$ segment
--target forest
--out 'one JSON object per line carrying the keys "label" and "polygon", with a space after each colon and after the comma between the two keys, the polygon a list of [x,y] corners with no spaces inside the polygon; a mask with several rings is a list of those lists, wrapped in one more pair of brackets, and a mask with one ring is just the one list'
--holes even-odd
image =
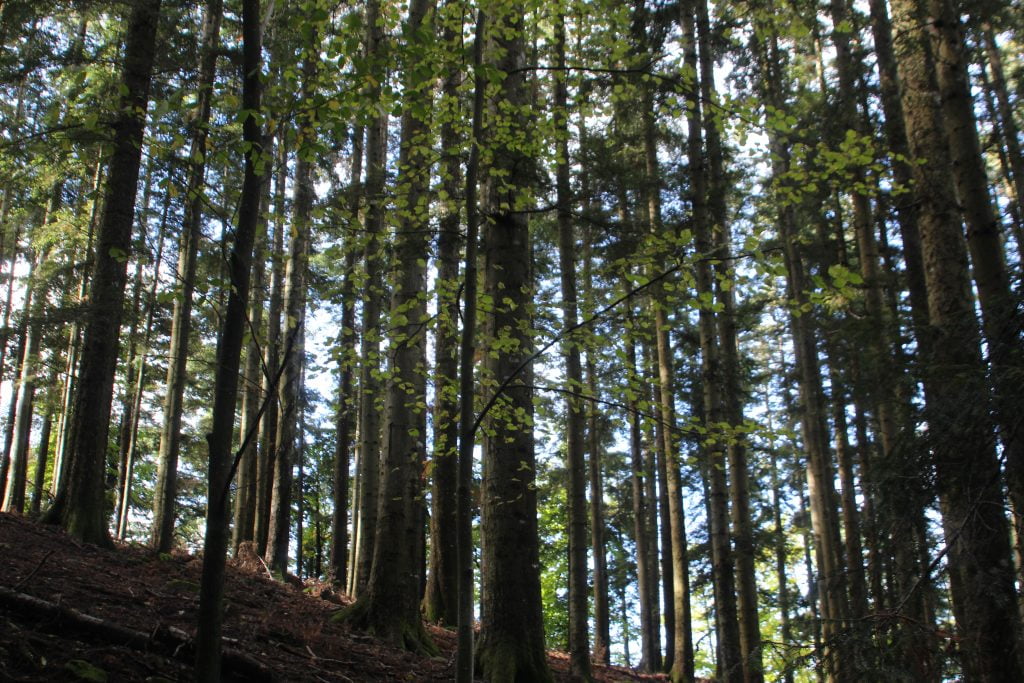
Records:
{"label": "forest", "polygon": [[229,556],[257,556],[276,577],[325,580],[355,599],[337,618],[353,629],[422,655],[438,652],[427,623],[456,633],[455,681],[551,682],[546,650],[566,651],[573,681],[594,681],[593,664],[613,662],[680,681],[1024,681],[1024,315],[1020,263],[1024,240],[1024,13],[1018,0],[291,0],[0,0],[0,489],[3,510],[64,529],[78,543],[202,553],[193,663],[197,681],[221,681],[225,571]]}

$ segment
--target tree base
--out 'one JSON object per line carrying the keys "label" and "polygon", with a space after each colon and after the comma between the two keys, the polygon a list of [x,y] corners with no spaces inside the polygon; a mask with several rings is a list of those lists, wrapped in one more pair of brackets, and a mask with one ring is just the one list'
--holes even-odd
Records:
{"label": "tree base", "polygon": [[475,653],[477,674],[491,683],[549,683],[554,680],[543,656],[539,662],[523,644],[503,640],[496,643],[482,639]]}
{"label": "tree base", "polygon": [[369,597],[363,597],[333,617],[332,621],[348,624],[352,628],[363,631],[380,639],[393,646],[426,656],[435,656],[440,653],[418,615],[413,619],[404,618],[397,610],[382,608],[375,608]]}

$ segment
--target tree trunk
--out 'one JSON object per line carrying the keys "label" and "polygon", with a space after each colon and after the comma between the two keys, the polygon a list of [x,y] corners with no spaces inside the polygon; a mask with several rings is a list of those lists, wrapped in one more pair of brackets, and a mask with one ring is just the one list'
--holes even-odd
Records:
{"label": "tree trunk", "polygon": [[[707,2],[697,1],[697,16],[701,97],[707,103],[703,119],[708,161],[708,210],[716,248],[722,260],[715,267],[716,297],[723,307],[718,320],[723,406],[726,421],[735,428],[744,424],[743,399],[737,329],[737,310],[733,282],[735,278],[734,266],[731,258],[732,238],[726,201],[727,187],[721,138],[716,111],[712,106],[718,100],[714,77],[714,56],[711,51],[711,32]],[[726,443],[735,563],[740,646],[744,678],[749,683],[760,683],[763,679],[762,651],[755,565],[756,556],[751,509],[747,444],[741,433],[737,433]]]}
{"label": "tree trunk", "polygon": [[1024,230],[1019,221],[1024,220],[1024,156],[1020,144],[1020,132],[1016,123],[1004,72],[1002,56],[994,31],[988,22],[982,22],[981,31],[988,68],[990,72],[991,88],[995,95],[997,118],[1005,147],[1005,155],[1008,163],[1009,177],[1014,206],[1010,209],[1018,221],[1015,236],[1019,253],[1024,247]]}
{"label": "tree trunk", "polygon": [[[313,159],[317,124],[315,111],[310,111],[299,117],[297,125],[294,208],[285,278],[284,301],[283,305],[285,350],[282,360],[284,367],[279,388],[279,406],[275,462],[267,547],[267,565],[283,577],[287,572],[292,496],[292,471],[297,458],[297,441],[303,381],[305,322],[306,313],[308,257],[312,226],[311,219],[315,199]],[[313,31],[309,46],[315,56],[306,56],[303,65],[302,98],[312,100],[318,76],[318,31]]]}
{"label": "tree trunk", "polygon": [[238,223],[230,259],[228,302],[218,343],[211,430],[207,436],[209,451],[208,500],[196,637],[196,681],[218,683],[221,677],[221,640],[225,568],[228,545],[229,491],[233,462],[232,445],[241,355],[246,326],[252,252],[259,220],[261,172],[264,167],[261,146],[263,138],[260,128],[261,64],[260,5],[259,0],[243,0],[242,13],[243,86],[241,108],[252,113],[243,120],[243,140],[247,143],[242,190],[238,211]]}
{"label": "tree trunk", "polygon": [[349,613],[349,619],[393,645],[427,653],[437,652],[423,625],[420,613],[420,560],[418,551],[423,527],[420,513],[422,490],[420,479],[424,445],[420,424],[426,410],[426,377],[425,358],[427,309],[426,303],[427,265],[425,257],[429,246],[427,196],[431,171],[431,153],[423,141],[428,140],[435,79],[422,76],[435,70],[427,35],[433,36],[434,0],[413,0],[405,26],[405,46],[415,57],[416,69],[408,68],[403,77],[405,102],[401,122],[401,145],[398,183],[399,224],[395,235],[392,280],[394,284],[388,319],[392,336],[386,393],[383,459],[381,466],[380,492],[371,570],[366,587]]}
{"label": "tree trunk", "polygon": [[555,111],[557,168],[556,177],[559,269],[560,273],[566,402],[566,451],[568,516],[569,574],[568,578],[570,675],[580,680],[589,680],[591,676],[589,647],[586,476],[584,429],[585,414],[582,400],[577,396],[583,389],[583,373],[578,341],[570,335],[577,325],[577,305],[575,239],[572,222],[573,199],[570,187],[570,171],[568,117],[568,93],[566,63],[565,9],[561,8],[555,25],[555,46],[557,65],[564,70],[556,76],[554,100]]}
{"label": "tree trunk", "polygon": [[[383,243],[387,142],[387,114],[381,110],[373,119],[367,131],[366,154],[366,200],[368,204],[365,222],[366,242],[364,257],[367,278],[364,290],[360,352],[359,463],[358,475],[360,488],[356,552],[354,593],[358,597],[366,586],[372,566],[377,519],[381,439],[380,435],[381,417],[380,345],[381,306],[386,291],[383,276],[386,266]],[[366,54],[377,75],[376,84],[366,91],[367,101],[380,103],[382,92],[379,84],[386,71],[387,48],[380,18],[380,2],[372,0],[366,6]]]}
{"label": "tree trunk", "polygon": [[[357,332],[355,325],[355,291],[354,283],[356,263],[356,240],[348,240],[345,244],[345,269],[342,285],[343,307],[341,325],[338,400],[336,423],[335,459],[333,474],[334,508],[332,515],[332,541],[330,559],[330,574],[333,582],[340,587],[347,586],[349,570],[349,546],[348,515],[350,479],[349,475],[353,435],[356,419],[357,396],[354,387],[353,377],[356,364],[355,347]],[[348,199],[350,220],[358,220],[360,198],[364,132],[361,126],[353,129],[350,181]]]}
{"label": "tree trunk", "polygon": [[457,683],[472,683],[474,676],[474,613],[474,557],[472,491],[474,482],[473,465],[476,436],[474,377],[477,327],[478,253],[479,212],[478,199],[480,147],[482,141],[484,101],[486,82],[482,66],[487,22],[483,9],[477,9],[472,58],[474,78],[471,145],[466,173],[466,240],[463,297],[463,325],[460,341],[459,370],[459,435],[457,477],[457,505],[456,510],[457,532],[458,616],[456,665],[455,676]]}
{"label": "tree trunk", "polygon": [[3,511],[24,513],[30,435],[36,385],[36,374],[40,366],[41,317],[46,295],[42,282],[38,281],[37,264],[46,260],[45,251],[34,259],[30,270],[25,298],[25,311],[29,319],[24,321],[26,333],[16,393],[12,398],[16,405],[15,416],[13,423],[13,448],[7,477],[0,479],[0,483],[6,483],[6,490],[3,500]]}
{"label": "tree trunk", "polygon": [[[849,662],[842,649],[848,644],[840,638],[847,610],[834,482],[816,338],[817,333],[810,315],[792,309],[809,309],[807,282],[796,236],[796,217],[792,206],[780,205],[777,218],[778,231],[783,241],[788,295],[791,300],[790,326],[798,372],[801,403],[800,410],[803,441],[808,460],[806,471],[818,574],[817,581],[821,598],[822,626],[825,650],[821,655],[828,678],[842,679],[850,673]],[[755,49],[763,76],[762,81],[766,101],[781,112],[785,106],[781,91],[783,82],[779,73],[779,50],[776,37],[770,34],[765,45],[758,40]],[[783,182],[789,171],[789,156],[785,142],[777,132],[769,131],[769,139],[773,158],[772,175],[775,184]]]}
{"label": "tree trunk", "polygon": [[[444,78],[441,105],[440,145],[443,152],[442,182],[447,197],[442,204],[436,262],[437,320],[435,344],[432,477],[430,530],[431,538],[428,579],[423,607],[427,621],[453,626],[458,622],[457,468],[458,464],[458,354],[460,217],[457,198],[463,186],[460,156],[460,137],[455,124],[460,115],[458,86],[463,73],[453,68]],[[443,42],[447,47],[461,44],[462,19],[461,11],[456,15],[454,2],[447,2],[438,16],[443,26]]]}
{"label": "tree trunk", "polygon": [[529,122],[524,111],[532,106],[525,76],[524,16],[511,6],[494,18],[492,37],[497,55],[495,67],[508,75],[501,81],[498,96],[501,105],[491,125],[496,128],[509,127],[513,136],[492,141],[494,152],[489,196],[490,216],[484,232],[485,292],[493,302],[485,321],[486,346],[501,345],[499,354],[486,353],[485,370],[488,381],[493,383],[488,403],[478,420],[485,420],[486,438],[483,451],[482,515],[482,624],[476,654],[479,673],[493,683],[552,680],[546,661],[541,598],[533,420],[531,348],[533,284],[527,198],[531,177]]}
{"label": "tree trunk", "polygon": [[264,362],[265,368],[261,392],[265,397],[267,407],[262,420],[259,441],[262,447],[257,450],[254,537],[257,553],[265,557],[267,552],[276,451],[279,409],[278,389],[273,380],[278,376],[281,363],[281,319],[284,282],[284,235],[287,230],[285,219],[285,189],[288,182],[288,153],[285,136],[279,136],[276,149],[278,171],[274,178],[274,198],[275,220],[271,259],[270,289]]}
{"label": "tree trunk", "polygon": [[[48,406],[44,415],[37,447],[33,483],[32,495],[30,507],[30,514],[34,517],[39,515],[41,508],[41,504],[45,489],[45,479],[50,449],[50,444],[53,422],[53,408]],[[51,370],[50,379],[56,380],[56,372]],[[51,380],[50,387],[55,384]]]}
{"label": "tree trunk", "polygon": [[163,255],[164,240],[170,205],[169,195],[164,205],[159,230],[157,252],[153,266],[153,276],[147,296],[147,312],[142,343],[142,355],[139,360],[129,413],[130,417],[124,457],[124,478],[119,491],[120,498],[117,509],[117,539],[124,540],[127,530],[134,465],[138,444],[138,432],[143,391],[147,377],[149,346],[152,334],[155,311],[157,306],[156,295]]}
{"label": "tree trunk", "polygon": [[[1024,387],[1019,374],[1024,364],[1022,337],[1024,318],[1019,307],[1020,300],[1013,292],[1003,250],[1001,225],[992,204],[971,93],[968,70],[969,56],[961,30],[959,13],[950,0],[929,0],[927,7],[933,26],[930,32],[941,105],[940,121],[944,124],[950,152],[951,168],[960,210],[964,218],[973,277],[982,313],[982,331],[987,344],[998,436],[1003,448],[1007,486],[1014,509],[1015,534],[1024,534],[1024,428],[1021,421],[1021,407],[1024,403]],[[996,627],[1007,628],[1008,624],[992,614],[986,614],[987,606],[979,605],[984,619],[976,627],[985,631]],[[1011,633],[979,645],[983,647],[1002,647],[1010,643]],[[995,650],[975,654],[982,660],[990,659]],[[1018,668],[1006,671],[1024,672],[1024,663],[1017,662]],[[1018,616],[1015,625],[1017,638],[1021,636]],[[984,667],[974,673],[998,671]]]}
{"label": "tree trunk", "polygon": [[[707,198],[707,170],[704,160],[702,109],[700,91],[694,87],[688,96],[687,117],[688,128],[687,151],[690,175],[690,198],[696,250],[695,276],[697,300],[701,302],[698,312],[698,330],[701,354],[701,382],[706,441],[700,446],[706,458],[705,469],[710,496],[708,502],[708,524],[715,598],[716,630],[721,679],[740,683],[745,679],[736,598],[735,571],[730,533],[729,492],[726,474],[728,434],[721,434],[719,426],[727,421],[722,394],[721,357],[716,316],[713,309],[714,281],[710,256],[716,251],[713,245]],[[682,9],[680,19],[683,29],[683,44],[685,64],[695,75],[699,70],[696,29],[696,2],[687,2]]]}
{"label": "tree trunk", "polygon": [[66,486],[61,488],[53,505],[45,516],[48,521],[60,523],[72,536],[87,542],[109,544],[104,493],[104,475],[114,377],[117,359],[126,277],[148,99],[156,42],[156,33],[161,0],[144,0],[134,5],[129,19],[125,46],[123,92],[119,114],[113,125],[113,150],[97,244],[77,392],[70,426]]}
{"label": "tree trunk", "polygon": [[187,380],[187,365],[191,327],[192,297],[195,285],[198,244],[200,240],[208,121],[209,123],[223,0],[207,0],[204,17],[197,91],[198,112],[192,134],[185,212],[179,246],[177,281],[182,287],[175,298],[172,322],[156,489],[154,496],[152,546],[160,552],[167,552],[172,548],[176,513],[177,477],[184,390]]}
{"label": "tree trunk", "polygon": [[[641,393],[641,381],[638,373],[636,344],[631,335],[626,338],[627,369],[629,381],[627,389],[627,406],[630,416],[630,445],[632,480],[632,506],[634,517],[634,534],[636,546],[637,580],[640,604],[641,640],[641,658],[639,669],[650,674],[660,669],[660,626],[657,622],[657,572],[650,565],[657,562],[649,543],[651,531],[648,527],[647,506],[656,505],[656,501],[648,497],[644,484],[646,468],[643,452],[641,421],[638,406]],[[655,586],[650,586],[653,577]]]}
{"label": "tree trunk", "polygon": [[[893,9],[904,116],[914,167],[928,297],[930,352],[926,390],[926,409],[949,558],[950,583],[958,631],[963,639],[962,662],[967,680],[1010,680],[1024,677],[1016,652],[1019,639],[1019,620],[998,463],[992,444],[993,425],[989,415],[988,390],[967,270],[967,257],[956,196],[958,188],[969,219],[969,233],[987,332],[996,321],[1009,321],[987,309],[989,286],[998,287],[998,256],[984,242],[998,238],[993,223],[982,220],[989,195],[966,197],[963,191],[983,192],[983,180],[964,165],[972,164],[971,139],[950,141],[944,133],[936,103],[939,92],[959,102],[945,102],[940,115],[960,136],[974,137],[960,108],[971,105],[963,81],[958,88],[952,82],[963,76],[953,72],[964,67],[944,30],[956,31],[956,25],[939,28],[939,53],[932,57],[928,24],[921,21],[922,8],[911,0],[893,0]],[[999,334],[989,340],[994,368],[999,366],[999,344],[1006,338]],[[1010,488],[1014,490],[1013,452],[1007,453]],[[1001,419],[1003,406],[998,396],[995,404]],[[942,63],[937,80],[935,58]],[[948,143],[955,145],[951,160]],[[956,188],[953,174],[960,175]]]}

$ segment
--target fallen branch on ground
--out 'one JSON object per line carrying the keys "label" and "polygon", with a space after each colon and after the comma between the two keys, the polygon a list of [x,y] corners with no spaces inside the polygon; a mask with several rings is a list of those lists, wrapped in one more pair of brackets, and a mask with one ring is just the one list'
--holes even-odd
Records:
{"label": "fallen branch on ground", "polygon": [[[70,627],[88,639],[101,640],[141,650],[154,651],[191,664],[194,653],[194,640],[183,631],[174,627],[160,626],[151,634],[134,630],[56,603],[0,586],[0,604],[17,611],[34,620],[48,618],[56,623],[55,628],[64,634]],[[235,674],[249,681],[273,681],[277,678],[272,671],[251,656],[236,650],[225,648],[222,654],[222,664],[226,674]]]}

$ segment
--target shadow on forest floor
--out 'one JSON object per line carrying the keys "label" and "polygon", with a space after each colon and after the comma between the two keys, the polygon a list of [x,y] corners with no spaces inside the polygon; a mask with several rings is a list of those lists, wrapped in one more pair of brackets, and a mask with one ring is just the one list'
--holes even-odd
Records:
{"label": "shadow on forest floor", "polygon": [[[43,526],[12,515],[0,514],[0,681],[191,681],[191,636],[194,632],[201,560],[183,553],[159,556],[140,546],[120,546],[112,550],[77,543],[55,528]],[[385,646],[373,638],[332,622],[330,616],[351,600],[335,594],[325,584],[307,581],[304,589],[272,580],[259,563],[230,560],[227,573],[225,626],[225,680],[328,681],[449,681],[453,674],[455,633],[431,626],[430,632],[441,651],[440,657],[425,658]],[[644,676],[620,667],[594,667],[597,681],[665,680],[664,676]],[[557,681],[567,681],[568,657],[553,651],[549,656]]]}

